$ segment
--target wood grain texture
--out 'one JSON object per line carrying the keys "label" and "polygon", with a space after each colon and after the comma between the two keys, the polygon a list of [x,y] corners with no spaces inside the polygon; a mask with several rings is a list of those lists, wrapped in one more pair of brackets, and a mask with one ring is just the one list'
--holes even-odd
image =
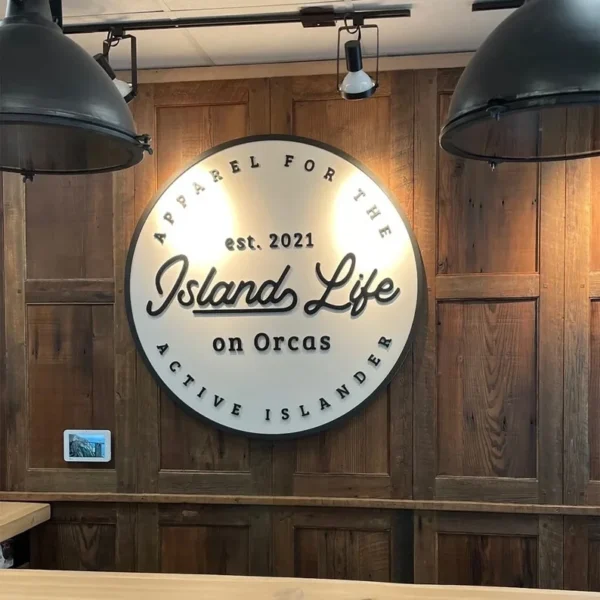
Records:
{"label": "wood grain texture", "polygon": [[593,596],[568,592],[550,592],[546,590],[515,590],[474,587],[450,588],[446,587],[392,584],[376,582],[336,581],[284,578],[251,578],[224,576],[149,574],[67,573],[40,571],[10,570],[2,574],[1,600],[31,600],[39,598],[39,590],[43,588],[47,600],[78,600],[83,597],[93,600],[106,600],[118,594],[119,600],[157,600],[174,595],[180,600],[194,600],[201,597],[207,600],[219,600],[224,597],[234,600],[243,600],[249,598],[302,598],[306,600],[319,600],[326,597],[341,600],[363,600],[367,598],[377,598],[381,600],[480,600],[508,600],[515,598],[530,600],[543,600],[551,597],[556,600],[584,600]]}
{"label": "wood grain texture", "polygon": [[114,280],[110,279],[37,279],[25,281],[25,303],[30,304],[52,304],[56,303],[79,304],[109,304],[114,302],[115,291]]}
{"label": "wood grain texture", "polygon": [[[176,529],[184,528],[190,536],[201,541],[196,549],[197,555],[190,565],[196,564],[204,568],[221,571],[241,571],[253,575],[267,575],[271,573],[272,536],[271,511],[258,507],[228,507],[188,505],[162,505],[158,510],[156,521],[160,530],[158,534],[164,542],[164,531],[171,530],[171,540],[176,543]],[[171,561],[169,551],[161,553],[164,571],[165,559]],[[211,548],[220,550],[213,557]]]}
{"label": "wood grain texture", "polygon": [[116,571],[115,555],[116,525],[80,523],[48,523],[35,530],[31,553],[31,568],[76,571],[82,570],[91,571]]}
{"label": "wood grain texture", "polygon": [[[529,273],[537,271],[538,187],[538,167],[533,164],[504,164],[493,172],[485,162],[459,160],[443,151],[439,152],[439,202],[437,272],[441,274],[476,273]],[[536,138],[528,139],[528,131],[516,128],[504,134],[513,139],[515,144],[535,144]],[[451,94],[441,94],[439,103],[439,120],[444,123],[449,106]]]}
{"label": "wood grain texture", "polygon": [[354,530],[305,529],[295,528],[295,577],[373,581],[390,581],[390,532],[374,532]]}
{"label": "wood grain texture", "polygon": [[564,522],[563,517],[540,517],[539,524],[538,560],[539,574],[539,587],[550,589],[563,589],[564,583]]}
{"label": "wood grain texture", "polygon": [[[134,171],[130,169],[113,174],[114,251],[114,279],[115,283],[113,316],[114,342],[114,388],[115,432],[120,448],[140,448],[138,433],[138,407],[135,395],[136,374],[135,369],[136,360],[134,344],[126,314],[125,299],[125,276],[128,247],[134,229],[135,191],[135,180]],[[117,489],[124,492],[137,490],[137,453],[129,451],[120,451],[115,458],[115,465],[117,473]]]}
{"label": "wood grain texture", "polygon": [[438,562],[437,554],[438,550],[437,537],[438,516],[435,512],[423,510],[415,512],[413,517],[414,529],[414,583],[421,584],[427,583],[436,584],[438,580],[437,562]]}
{"label": "wood grain texture", "polygon": [[389,581],[407,571],[406,566],[410,564],[412,552],[401,553],[401,542],[398,536],[402,535],[404,544],[411,542],[411,537],[406,538],[404,522],[393,518],[391,513],[382,511],[336,511],[315,509],[277,512],[273,514],[273,549],[276,559],[273,566],[276,576],[308,577]]}
{"label": "wood grain texture", "polygon": [[[579,161],[569,161],[566,165],[565,275],[564,342],[564,427],[563,436],[565,453],[564,460],[563,499],[565,503],[574,504],[583,503],[589,478],[588,401],[590,377],[590,298],[588,289],[590,266],[590,233],[592,160]],[[594,115],[592,110],[567,112],[567,150],[591,135]]]}
{"label": "wood grain texture", "polygon": [[[140,355],[135,352],[135,364],[130,367],[135,374],[133,393],[138,413],[137,442],[144,451],[136,453],[136,489],[145,492],[158,492],[158,478],[160,455],[160,446],[155,442],[160,438],[159,419],[159,395],[158,386],[147,369]],[[129,196],[125,196],[124,212],[120,218],[124,219],[123,226],[127,228],[137,223],[146,207],[152,199],[157,190],[157,153],[155,152],[133,168],[134,197],[132,206]],[[133,101],[132,109],[138,129],[147,133],[156,141],[156,111],[155,86],[151,85],[140,86],[137,98]],[[118,242],[124,245],[115,265],[123,269],[123,254],[130,241],[128,230],[120,232]],[[125,325],[122,312],[119,318],[121,326]]]}
{"label": "wood grain texture", "polygon": [[236,575],[249,575],[249,532],[247,527],[220,526],[162,526],[160,530],[161,542],[161,571],[168,573],[186,573]]}
{"label": "wood grain texture", "polygon": [[247,105],[242,103],[233,105],[194,106],[180,107],[171,106],[157,107],[156,117],[157,121],[157,180],[159,188],[207,149],[231,139],[244,136],[247,130]]}
{"label": "wood grain texture", "polygon": [[[302,439],[297,442],[297,450],[296,473],[332,473],[389,474],[389,458],[388,454],[389,440],[389,392],[385,388],[377,399],[358,415],[353,417],[341,427],[337,427],[316,436]],[[364,448],[369,448],[369,452],[365,452]]]}
{"label": "wood grain texture", "polygon": [[182,411],[180,406],[176,404],[161,391],[160,400],[160,412],[161,432],[160,441],[161,457],[160,466],[161,470],[198,471],[249,471],[249,442],[245,438],[224,433],[204,423]]}
{"label": "wood grain texture", "polygon": [[589,290],[590,298],[595,299],[600,299],[600,272],[591,272],[589,275]]}
{"label": "wood grain texture", "polygon": [[21,178],[15,174],[5,174],[2,179],[3,184],[4,244],[3,254],[4,330],[4,349],[7,357],[4,362],[3,393],[1,399],[4,405],[3,413],[5,437],[5,477],[6,487],[10,490],[26,490],[26,476],[28,449],[28,429],[27,382],[25,375],[27,363],[26,344],[26,310],[23,298],[26,265],[25,236],[25,188]]}
{"label": "wood grain texture", "polygon": [[483,535],[449,534],[438,534],[438,582],[443,585],[475,585],[513,587],[537,587],[537,540],[533,537],[516,537]]}
{"label": "wood grain texture", "polygon": [[[565,266],[565,220],[566,168],[564,162],[540,164],[540,218],[539,247],[540,293],[538,323],[538,444],[539,450],[538,473],[540,502],[562,503],[563,495],[562,485],[563,477],[563,417],[564,383],[563,376],[564,344]],[[566,110],[553,113],[552,121],[547,116],[542,122],[541,145],[555,146],[566,143]]]}
{"label": "wood grain texture", "polygon": [[414,345],[414,403],[413,436],[414,457],[413,470],[413,497],[420,499],[433,499],[436,470],[436,403],[437,399],[436,318],[437,311],[436,296],[436,162],[438,141],[437,112],[437,71],[422,71],[416,74],[415,82],[414,199],[414,229],[421,251],[427,284],[428,297],[427,304],[427,322],[418,333]]}
{"label": "wood grain texture", "polygon": [[78,176],[39,176],[27,186],[26,232],[27,236],[27,279],[60,279],[109,278],[113,277],[112,174],[101,174],[82,177]]}
{"label": "wood grain texture", "polygon": [[481,503],[486,502],[508,502],[521,505],[538,503],[539,494],[539,484],[536,479],[530,478],[493,477],[471,476],[437,476],[435,484],[436,499],[443,501],[453,500],[462,501],[469,501]]}
{"label": "wood grain texture", "polygon": [[540,294],[540,276],[536,274],[514,274],[510,275],[484,274],[470,274],[466,275],[442,275],[436,277],[436,296],[438,300],[510,299],[518,299],[537,298]]}
{"label": "wood grain texture", "polygon": [[497,303],[469,302],[465,303],[443,303],[438,308],[438,375],[440,383],[438,401],[438,473],[442,475],[527,478],[536,476],[536,450],[537,434],[535,358],[536,326],[535,302]]}
{"label": "wood grain texture", "polygon": [[[414,141],[415,119],[415,72],[397,72],[390,74],[390,119],[390,138],[391,144],[389,178],[388,186],[393,197],[404,212],[412,226],[414,222]],[[389,432],[390,448],[389,457],[390,465],[391,497],[412,498],[413,462],[413,377],[414,359],[412,351],[388,388],[390,412],[390,427]]]}
{"label": "wood grain texture", "polygon": [[[600,591],[600,578],[593,576],[595,570],[593,565],[595,556],[594,548],[590,545],[590,525],[594,524],[591,519],[579,516],[569,516],[564,519],[564,588],[568,590],[595,591]],[[590,557],[593,561],[590,569]]]}
{"label": "wood grain texture", "polygon": [[0,502],[0,542],[14,537],[50,519],[50,507],[48,504],[36,503],[18,503]]}
{"label": "wood grain texture", "polygon": [[[28,352],[30,423],[30,466],[40,468],[64,468],[62,432],[66,429],[103,429],[114,430],[114,369],[113,306],[93,306],[54,305],[28,307]],[[116,456],[120,449],[119,440],[115,438],[112,451]],[[113,468],[113,463],[101,464],[102,468]],[[82,468],[77,463],[71,463],[71,468]]]}

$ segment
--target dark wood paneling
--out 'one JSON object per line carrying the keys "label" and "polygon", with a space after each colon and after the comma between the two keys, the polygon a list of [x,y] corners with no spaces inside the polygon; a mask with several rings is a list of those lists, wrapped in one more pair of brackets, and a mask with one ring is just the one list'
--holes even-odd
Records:
{"label": "dark wood paneling", "polygon": [[[565,274],[564,345],[564,458],[564,502],[568,504],[585,504],[590,472],[588,433],[590,369],[590,299],[589,281],[590,265],[590,245],[595,242],[591,236],[591,201],[593,174],[597,167],[597,160],[567,161],[566,168]],[[593,132],[593,111],[567,111],[567,129],[566,140],[567,150],[584,142]]]}
{"label": "dark wood paneling", "polygon": [[390,533],[353,530],[323,529],[312,529],[296,528],[294,544],[295,552],[295,576],[300,577],[390,582]]}
{"label": "dark wood paneling", "polygon": [[79,570],[94,571],[134,571],[135,555],[135,530],[134,507],[124,506],[88,504],[80,505],[67,503],[52,506],[52,520],[40,526],[31,532],[31,567],[38,569]]}
{"label": "dark wood paneling", "polygon": [[248,113],[246,104],[220,105],[211,106],[157,107],[156,113],[157,125],[157,135],[156,142],[158,187],[163,184],[204,151],[214,146],[246,134]]}
{"label": "dark wood paneling", "polygon": [[600,518],[578,517],[565,517],[565,556],[564,585],[565,589],[600,592]]}
{"label": "dark wood paneling", "polygon": [[[62,434],[65,429],[105,429],[114,430],[114,371],[113,306],[86,306],[53,305],[28,307],[28,354],[30,419],[29,466],[36,468],[55,468],[64,467]],[[114,452],[119,450],[115,439]],[[110,463],[102,468],[113,467]]]}
{"label": "dark wood paneling", "polygon": [[537,540],[533,537],[525,537],[443,534],[438,536],[439,583],[450,585],[479,585],[513,587],[537,587]]}
{"label": "dark wood paneling", "polygon": [[[268,510],[252,507],[210,507],[178,505],[166,505],[156,509],[149,507],[138,513],[139,528],[145,528],[138,541],[138,568],[165,572],[240,575],[269,575],[271,570],[271,518]],[[158,547],[158,551],[152,550],[152,546]]]}
{"label": "dark wood paneling", "polygon": [[[320,435],[319,444],[315,443],[315,439],[309,438],[301,440],[297,443],[297,456],[296,473],[376,473],[385,474],[389,473],[389,427],[388,422],[389,400],[389,390],[384,390],[377,399],[360,414],[354,417],[342,428],[335,428]],[[364,452],[364,448],[369,448],[369,452]]]}
{"label": "dark wood paneling", "polygon": [[227,434],[213,427],[202,422],[181,410],[182,408],[161,392],[160,401],[160,411],[161,433],[160,439],[161,457],[160,468],[168,470],[207,471],[249,471],[249,442],[246,438]]}
{"label": "dark wood paneling", "polygon": [[[439,165],[438,273],[483,273],[536,272],[537,266],[538,186],[538,166],[531,164],[504,164],[493,172],[485,162],[459,160],[444,152],[439,152]],[[528,130],[517,126],[503,134],[520,146],[536,144],[537,140],[537,129],[532,140]],[[452,94],[441,94],[439,102],[439,122],[444,123]]]}
{"label": "dark wood paneling", "polygon": [[249,549],[248,528],[242,527],[212,526],[162,526],[161,531],[161,572],[200,574],[240,575],[249,575]]}
{"label": "dark wood paneling", "polygon": [[535,359],[536,329],[535,302],[503,303],[469,302],[465,303],[442,303],[438,308],[438,377],[440,382],[438,401],[438,472],[442,475],[459,475],[488,477],[536,477],[536,363]]}
{"label": "dark wood paneling", "polygon": [[342,511],[297,509],[273,514],[273,532],[274,574],[278,576],[353,579],[381,581],[412,581],[412,537],[410,513],[394,513],[383,511],[362,511],[350,510]]}
{"label": "dark wood paneling", "polygon": [[504,515],[501,519],[496,515],[434,512],[415,513],[415,582],[421,583],[526,587],[563,588],[564,541],[562,517],[541,517],[530,515]]}
{"label": "dark wood paneling", "polygon": [[27,186],[26,232],[27,236],[27,279],[54,279],[109,278],[113,276],[112,174],[101,174],[87,177],[75,176],[67,177],[39,176]]}
{"label": "dark wood paneling", "polygon": [[37,537],[35,548],[31,561],[32,568],[45,569],[101,571],[116,571],[115,556],[116,526],[112,525],[92,524],[56,524],[52,523],[43,526]]}
{"label": "dark wood paneling", "polygon": [[436,470],[436,404],[437,388],[436,315],[437,311],[436,296],[436,208],[437,204],[436,181],[437,145],[438,134],[437,117],[437,71],[421,71],[416,74],[415,85],[414,180],[414,230],[421,251],[428,289],[427,308],[427,320],[416,337],[414,345],[414,372],[415,376],[414,393],[415,406],[413,428],[414,461],[413,468],[413,497],[421,499],[433,499]]}

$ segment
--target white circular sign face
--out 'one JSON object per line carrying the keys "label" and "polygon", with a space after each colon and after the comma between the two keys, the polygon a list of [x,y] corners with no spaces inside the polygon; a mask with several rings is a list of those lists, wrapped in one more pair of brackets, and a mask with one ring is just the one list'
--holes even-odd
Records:
{"label": "white circular sign face", "polygon": [[173,398],[217,426],[255,436],[273,437],[298,436],[326,427],[362,406],[387,383],[409,349],[425,281],[419,252],[407,221],[387,193],[359,163],[332,147],[294,136],[261,136],[233,141],[207,152],[159,193],[138,224],[129,253],[126,286],[128,316],[136,342],[151,371]]}

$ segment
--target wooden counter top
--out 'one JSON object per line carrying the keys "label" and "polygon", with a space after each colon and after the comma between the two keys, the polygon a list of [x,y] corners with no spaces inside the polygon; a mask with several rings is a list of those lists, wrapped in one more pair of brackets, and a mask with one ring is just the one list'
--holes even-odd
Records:
{"label": "wooden counter top", "polygon": [[50,507],[48,504],[36,503],[0,502],[0,542],[4,541],[28,530],[50,519]]}
{"label": "wooden counter top", "polygon": [[366,598],[380,600],[541,600],[548,597],[554,600],[600,600],[600,593],[474,587],[428,586],[306,579],[233,577],[227,576],[105,573],[7,570],[0,572],[0,600],[162,600],[169,598],[177,600],[362,600]]}

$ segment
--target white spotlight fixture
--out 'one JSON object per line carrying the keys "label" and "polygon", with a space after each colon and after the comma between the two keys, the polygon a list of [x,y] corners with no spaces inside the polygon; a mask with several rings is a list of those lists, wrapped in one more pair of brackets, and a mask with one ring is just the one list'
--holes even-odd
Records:
{"label": "white spotlight fixture", "polygon": [[[125,35],[124,32],[115,29],[110,31],[107,38],[103,44],[103,52],[94,56],[94,58],[111,79],[124,100],[128,103],[137,95],[137,42],[135,37],[131,35]],[[117,78],[115,72],[111,66],[109,60],[109,55],[110,49],[126,39],[130,39],[131,55],[131,64],[132,84]]]}
{"label": "white spotlight fixture", "polygon": [[[378,79],[379,67],[379,30],[377,25],[368,25],[360,24],[355,21],[353,27],[346,24],[338,30],[337,63],[337,81],[338,89],[344,99],[351,100],[357,100],[369,98],[374,94],[379,85]],[[375,28],[377,32],[376,76],[374,81],[363,69],[361,41],[362,35],[362,29]],[[347,41],[344,46],[345,51],[346,65],[348,72],[340,84],[340,41],[342,31],[346,31],[351,35],[358,35],[355,39]]]}

